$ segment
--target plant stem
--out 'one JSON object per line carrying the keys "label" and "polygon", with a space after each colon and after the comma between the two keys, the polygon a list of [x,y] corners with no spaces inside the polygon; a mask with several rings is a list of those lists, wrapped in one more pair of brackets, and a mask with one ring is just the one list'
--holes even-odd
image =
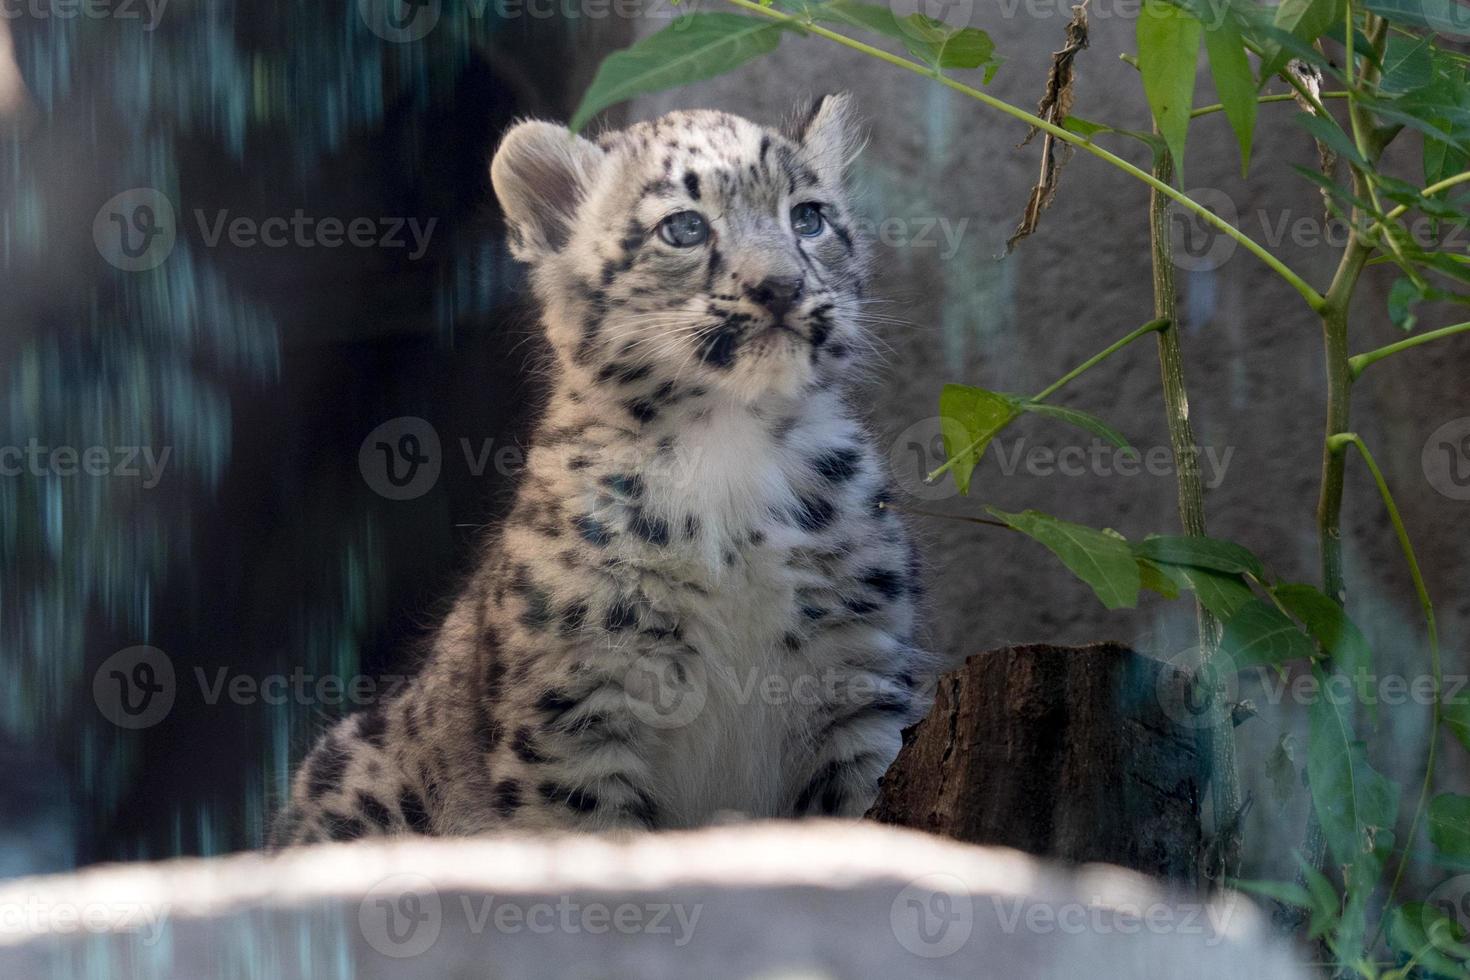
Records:
{"label": "plant stem", "polygon": [[733,5],[765,17],[798,25],[806,32],[822,37],[937,82],[1083,150],[1132,176],[1175,201],[1234,240],[1260,259],[1296,290],[1314,310],[1320,309],[1324,298],[1291,269],[1251,238],[1187,195],[1089,140],[989,94],[948,77],[934,69],[804,20],[761,5],[757,0],[725,0]]}
{"label": "plant stem", "polygon": [[1170,320],[1165,317],[1147,322],[1106,348],[1066,374],[1034,396],[1031,400],[1037,402],[1043,401],[1060,389],[1115,353],[1148,333],[1169,331]]}
{"label": "plant stem", "polygon": [[[1256,101],[1260,104],[1295,101],[1296,96],[1291,93],[1284,93],[1259,96]],[[1221,103],[1215,103],[1191,110],[1191,118],[1196,118],[1213,113],[1223,111],[1225,106]],[[1347,91],[1333,91],[1321,92],[1318,97],[1322,99],[1339,99],[1348,97]]]}
{"label": "plant stem", "polygon": [[[1343,456],[1331,449],[1331,437],[1348,430],[1353,376],[1348,358],[1347,309],[1358,278],[1373,248],[1356,235],[1349,238],[1327,294],[1327,307],[1321,314],[1328,393],[1319,496],[1316,512],[1322,592],[1343,606],[1346,599],[1340,521],[1345,473]],[[1302,852],[1303,863],[1315,871],[1322,867],[1327,847],[1315,806],[1310,804]],[[1306,919],[1302,909],[1281,906],[1274,917],[1277,924],[1285,932],[1295,932]],[[1295,882],[1304,888],[1308,882],[1305,869],[1299,870]]]}
{"label": "plant stem", "polygon": [[[1166,415],[1177,472],[1178,509],[1183,532],[1191,536],[1206,535],[1202,482],[1185,385],[1178,325],[1177,295],[1167,199],[1155,190],[1150,193],[1149,215],[1154,303],[1157,322],[1168,326],[1158,332],[1158,351]],[[1204,870],[1221,881],[1237,876],[1241,840],[1236,817],[1240,809],[1240,790],[1231,713],[1220,688],[1214,692],[1216,724],[1209,734],[1212,806],[1216,833],[1228,835],[1218,843],[1222,868]],[[1221,627],[1211,612],[1196,598],[1197,630],[1202,663],[1209,663],[1217,650]],[[1157,154],[1153,176],[1164,185],[1172,178],[1172,161],[1167,151]]]}
{"label": "plant stem", "polygon": [[1470,321],[1460,323],[1431,331],[1367,352],[1349,358],[1349,368],[1355,381],[1369,365],[1392,355],[1444,337],[1470,331]]}
{"label": "plant stem", "polygon": [[1328,449],[1341,456],[1349,445],[1356,448],[1374,479],[1409,569],[1414,588],[1426,622],[1431,663],[1433,704],[1425,770],[1420,792],[1400,859],[1384,904],[1385,909],[1392,907],[1395,894],[1403,876],[1431,790],[1442,714],[1441,694],[1442,678],[1438,633],[1434,608],[1415,553],[1398,509],[1384,477],[1374,458],[1358,435],[1350,432],[1343,432],[1328,438]]}

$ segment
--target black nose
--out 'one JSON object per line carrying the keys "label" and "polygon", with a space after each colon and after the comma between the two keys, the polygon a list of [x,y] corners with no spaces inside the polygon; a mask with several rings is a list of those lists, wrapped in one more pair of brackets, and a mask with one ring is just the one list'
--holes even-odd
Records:
{"label": "black nose", "polygon": [[764,307],[778,320],[782,318],[802,295],[804,287],[803,279],[796,277],[767,277],[754,287],[747,287],[746,292],[750,299]]}

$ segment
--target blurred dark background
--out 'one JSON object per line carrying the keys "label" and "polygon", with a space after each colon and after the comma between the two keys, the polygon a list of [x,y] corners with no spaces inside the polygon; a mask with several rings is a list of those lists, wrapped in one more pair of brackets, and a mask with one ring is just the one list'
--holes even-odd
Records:
{"label": "blurred dark background", "polygon": [[[24,15],[6,20],[25,90],[0,124],[0,445],[109,449],[105,476],[48,465],[0,479],[0,640],[7,677],[0,699],[0,874],[50,871],[103,860],[219,852],[258,845],[289,768],[326,721],[376,695],[315,685],[321,676],[381,685],[411,666],[414,641],[437,620],[481,526],[501,510],[538,392],[535,369],[542,352],[518,271],[505,252],[486,167],[498,133],[517,115],[564,116],[584,83],[578,51],[611,45],[605,20],[495,16],[494,7],[442,7],[429,37],[394,36],[367,2],[172,2],[155,19],[142,4],[100,6],[101,16]],[[439,477],[408,500],[380,496],[359,464],[359,449],[375,427],[407,417],[427,421],[443,449]],[[161,650],[174,674],[170,709],[131,731],[109,721],[117,691],[93,679],[111,655],[143,644]],[[108,212],[132,222],[140,190],[169,199],[177,235],[155,268],[119,268]],[[221,222],[290,220],[304,214],[282,244],[214,232]],[[317,223],[369,219],[355,245]]]}

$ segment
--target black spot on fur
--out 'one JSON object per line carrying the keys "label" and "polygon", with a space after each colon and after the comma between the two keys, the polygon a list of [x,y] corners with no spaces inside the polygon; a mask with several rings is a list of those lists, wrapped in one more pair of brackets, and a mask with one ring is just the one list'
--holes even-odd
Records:
{"label": "black spot on fur", "polygon": [[569,605],[562,613],[559,631],[564,635],[571,635],[581,630],[585,624],[588,613],[588,606],[586,602],[578,601]]}
{"label": "black spot on fur", "polygon": [[553,722],[578,705],[580,701],[559,690],[551,689],[541,695],[536,704],[537,709],[552,716],[548,720]]}
{"label": "black spot on fur", "polygon": [[799,497],[797,508],[792,515],[798,527],[809,532],[818,532],[830,526],[836,517],[836,507],[831,501],[808,494]]}
{"label": "black spot on fur", "polygon": [[700,200],[700,185],[698,175],[691,171],[686,171],[683,176],[683,183],[686,190],[690,197],[696,201]]}
{"label": "black spot on fur", "polygon": [[631,603],[619,601],[613,604],[608,610],[604,622],[605,628],[611,631],[619,631],[627,629],[635,625],[637,621],[637,611]]}
{"label": "black spot on fur", "polygon": [[694,514],[688,514],[685,519],[684,528],[684,535],[686,539],[693,540],[699,537],[701,529],[701,522],[698,516]]}
{"label": "black spot on fur", "polygon": [[323,818],[329,823],[329,839],[336,841],[349,841],[361,838],[366,832],[366,827],[363,822],[355,818],[328,811],[323,814]]}
{"label": "black spot on fur", "polygon": [[802,645],[800,637],[793,633],[786,633],[783,638],[783,644],[787,650],[794,652],[799,651]]}
{"label": "black spot on fur", "polygon": [[849,611],[856,615],[865,615],[873,612],[880,608],[878,604],[866,599],[858,599],[848,598],[843,601],[843,606]]}
{"label": "black spot on fur", "polygon": [[392,815],[386,806],[375,796],[365,792],[359,792],[356,799],[357,809],[380,829],[387,830],[392,826]]}
{"label": "black spot on fur", "polygon": [[350,756],[349,750],[333,735],[329,735],[311,755],[308,762],[307,785],[307,797],[313,800],[337,788],[345,774]]}
{"label": "black spot on fur", "polygon": [[584,469],[592,465],[592,459],[584,455],[576,455],[571,458],[568,463],[568,468],[574,471]]}
{"label": "black spot on fur", "polygon": [[839,448],[824,452],[813,461],[813,469],[823,478],[833,483],[844,483],[852,479],[860,468],[861,456],[857,450],[850,448]]}
{"label": "black spot on fur", "polygon": [[512,779],[503,779],[493,787],[493,805],[496,812],[502,819],[509,819],[521,805],[521,788],[519,783]]}
{"label": "black spot on fur", "polygon": [[381,705],[376,705],[360,714],[357,726],[357,737],[368,744],[376,748],[382,748],[386,738],[387,721],[386,714]]}
{"label": "black spot on fur", "polygon": [[580,515],[573,519],[573,525],[581,537],[588,542],[599,547],[605,547],[611,540],[611,533],[607,527],[589,515]]}
{"label": "black spot on fur", "polygon": [[430,823],[429,816],[422,799],[414,790],[405,786],[399,795],[398,804],[399,810],[409,829],[418,834],[428,834],[430,830]]}
{"label": "black spot on fur", "polygon": [[901,574],[895,571],[882,569],[868,569],[860,579],[862,583],[874,589],[888,599],[896,598],[904,589],[904,580]]}
{"label": "black spot on fur", "polygon": [[635,500],[641,498],[645,489],[642,479],[637,474],[610,474],[603,477],[600,482],[616,493]]}
{"label": "black spot on fur", "polygon": [[729,368],[733,363],[736,350],[738,345],[737,332],[728,322],[724,325],[720,326],[706,332],[699,338],[696,349],[698,355],[704,363],[716,368]]}
{"label": "black spot on fur", "polygon": [[629,531],[650,544],[661,547],[668,544],[670,536],[670,531],[667,523],[662,519],[649,513],[643,507],[637,507],[634,512],[629,524]]}
{"label": "black spot on fur", "polygon": [[511,748],[515,755],[523,762],[529,765],[543,764],[548,761],[548,757],[542,754],[534,743],[534,734],[529,727],[522,726],[517,731],[512,742]]}
{"label": "black spot on fur", "polygon": [[553,782],[548,781],[540,783],[538,790],[543,799],[549,804],[559,804],[580,813],[593,812],[599,804],[598,797],[582,789],[565,787]]}
{"label": "black spot on fur", "polygon": [[638,423],[645,424],[654,420],[658,414],[658,409],[655,403],[648,399],[638,399],[626,403],[625,407],[629,413]]}

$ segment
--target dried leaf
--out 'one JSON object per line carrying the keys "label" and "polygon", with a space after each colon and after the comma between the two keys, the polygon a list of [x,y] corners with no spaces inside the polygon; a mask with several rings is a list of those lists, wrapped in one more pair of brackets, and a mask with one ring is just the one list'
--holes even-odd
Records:
{"label": "dried leaf", "polygon": [[[1064,48],[1054,52],[1045,94],[1038,105],[1037,115],[1056,126],[1063,126],[1072,105],[1075,75],[1073,64],[1076,55],[1088,45],[1087,0],[1072,7],[1073,15],[1066,28]],[[1014,249],[1016,242],[1034,232],[1044,211],[1050,206],[1057,190],[1059,173],[1066,159],[1057,160],[1055,138],[1048,132],[1043,138],[1040,174],[1037,183],[1030,193],[1022,220],[1006,245],[1007,254]],[[1033,127],[1019,146],[1026,146],[1039,131]]]}

